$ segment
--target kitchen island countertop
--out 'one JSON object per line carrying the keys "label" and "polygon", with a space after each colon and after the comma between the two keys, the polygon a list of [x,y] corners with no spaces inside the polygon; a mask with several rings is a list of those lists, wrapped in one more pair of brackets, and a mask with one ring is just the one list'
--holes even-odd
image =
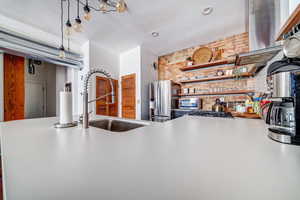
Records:
{"label": "kitchen island countertop", "polygon": [[262,120],[213,118],[190,116],[185,116],[165,123],[154,123],[148,126],[123,133],[114,133],[91,127],[87,130],[83,130],[80,126],[66,129],[56,129],[52,127],[58,118],[52,118],[14,121],[0,124],[4,192],[7,200],[169,200],[300,200],[300,147],[296,146],[280,144],[271,140],[267,137],[267,127]]}

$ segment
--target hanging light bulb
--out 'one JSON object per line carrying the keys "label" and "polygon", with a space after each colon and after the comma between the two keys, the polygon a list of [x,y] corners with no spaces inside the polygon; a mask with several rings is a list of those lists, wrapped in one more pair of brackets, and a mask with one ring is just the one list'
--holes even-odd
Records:
{"label": "hanging light bulb", "polygon": [[84,13],[85,11],[84,18],[85,20],[89,21],[91,18],[91,16],[92,18],[90,9],[87,4],[84,8]]}
{"label": "hanging light bulb", "polygon": [[68,14],[67,12],[68,16],[68,19],[65,25],[66,25],[65,33],[68,38],[71,36],[72,32],[72,25],[70,21],[70,0],[68,0]]}
{"label": "hanging light bulb", "polygon": [[65,52],[64,46],[62,45],[59,49],[59,58],[64,59],[66,57]]}
{"label": "hanging light bulb", "polygon": [[79,15],[79,0],[77,0],[77,18],[75,20],[74,26],[73,26],[75,31],[78,32],[82,32],[82,22]]}
{"label": "hanging light bulb", "polygon": [[99,5],[99,9],[100,11],[105,12],[107,11],[107,5],[106,0],[99,0],[100,4]]}
{"label": "hanging light bulb", "polygon": [[64,59],[65,57],[65,51],[63,43],[64,45],[64,33],[63,29],[64,25],[63,20],[63,0],[61,0],[61,20],[60,18],[61,24],[60,22],[61,28],[61,45],[59,49],[59,58]]}
{"label": "hanging light bulb", "polygon": [[65,33],[67,37],[70,37],[72,33],[72,25],[70,21],[71,20],[67,20],[66,25]]}
{"label": "hanging light bulb", "polygon": [[122,13],[126,11],[127,10],[127,6],[124,0],[120,0],[116,5],[116,8],[117,12]]}
{"label": "hanging light bulb", "polygon": [[75,22],[73,26],[74,30],[77,32],[82,32],[82,22],[80,18],[78,16],[75,20]]}
{"label": "hanging light bulb", "polygon": [[90,8],[88,4],[88,0],[86,0],[86,4],[83,9],[85,14],[84,15],[84,19],[88,21],[90,20],[92,16],[91,17],[91,12]]}

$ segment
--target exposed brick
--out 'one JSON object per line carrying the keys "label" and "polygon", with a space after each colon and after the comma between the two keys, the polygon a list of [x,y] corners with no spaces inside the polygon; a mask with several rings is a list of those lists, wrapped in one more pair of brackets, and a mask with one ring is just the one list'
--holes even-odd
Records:
{"label": "exposed brick", "polygon": [[[175,52],[159,57],[159,63],[158,61],[159,69],[159,80],[172,80],[177,82],[181,80],[182,78],[189,77],[189,78],[202,75],[212,75],[216,73],[216,68],[210,68],[194,71],[187,72],[183,72],[179,69],[186,65],[185,59],[193,55],[194,51],[201,47],[207,47],[212,49],[217,48],[224,49],[223,57],[226,58],[235,54],[249,51],[249,42],[248,33],[243,33],[229,37],[212,42],[205,45],[200,45],[185,49]],[[223,81],[188,84],[183,85],[183,88],[197,88],[197,89],[209,92],[215,88],[221,88],[221,90],[238,89],[253,89],[255,84],[254,79],[250,78],[250,79],[225,80]],[[232,95],[228,96],[201,96],[204,102],[204,110],[211,110],[212,105],[215,103],[216,98],[224,97],[226,101],[244,101],[248,98],[244,95]],[[218,69],[224,70],[229,69],[233,69],[233,66],[223,66]],[[248,69],[252,66],[248,66],[247,65]]]}

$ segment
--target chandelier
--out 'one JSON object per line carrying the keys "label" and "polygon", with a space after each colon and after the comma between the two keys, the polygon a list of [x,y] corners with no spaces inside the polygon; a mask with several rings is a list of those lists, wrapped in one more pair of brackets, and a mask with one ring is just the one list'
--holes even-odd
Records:
{"label": "chandelier", "polygon": [[[80,15],[80,9],[81,5],[84,12],[83,19],[87,21],[90,21],[92,17],[92,11],[104,13],[109,13],[113,12],[122,13],[126,11],[127,11],[127,5],[124,0],[93,0],[93,6],[89,0],[81,1],[83,0],[73,0],[71,1],[76,1],[77,5],[77,15],[72,24],[72,22],[70,16],[70,8],[71,0],[65,0],[61,0],[61,45],[59,49],[60,50],[59,55],[60,58],[65,58],[64,37],[64,33],[69,38],[72,34],[74,32],[82,32],[83,27],[82,26],[82,21]],[[67,1],[67,20],[64,24],[64,6],[63,4]]]}

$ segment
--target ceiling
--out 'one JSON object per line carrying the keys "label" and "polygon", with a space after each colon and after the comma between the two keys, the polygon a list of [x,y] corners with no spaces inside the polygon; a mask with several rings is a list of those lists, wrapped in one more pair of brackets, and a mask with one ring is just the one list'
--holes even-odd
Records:
{"label": "ceiling", "polygon": [[[91,22],[84,22],[84,30],[82,33],[73,35],[73,39],[81,43],[90,40],[98,43],[103,47],[115,52],[121,52],[139,45],[143,45],[157,55],[163,55],[171,52],[200,44],[204,44],[231,35],[244,32],[246,29],[246,0],[228,0],[224,1],[218,0],[126,0],[130,11],[122,14],[112,13],[108,14],[94,13]],[[60,0],[1,0],[0,14],[4,15],[56,35],[60,33],[59,25],[60,21]],[[207,7],[213,7],[214,11],[211,15],[207,16],[202,15],[202,10]],[[71,12],[71,16],[76,16],[76,1],[71,0],[72,4]],[[155,38],[150,34],[155,31],[159,32],[160,36]],[[97,0],[90,0],[90,4],[97,5]]]}

